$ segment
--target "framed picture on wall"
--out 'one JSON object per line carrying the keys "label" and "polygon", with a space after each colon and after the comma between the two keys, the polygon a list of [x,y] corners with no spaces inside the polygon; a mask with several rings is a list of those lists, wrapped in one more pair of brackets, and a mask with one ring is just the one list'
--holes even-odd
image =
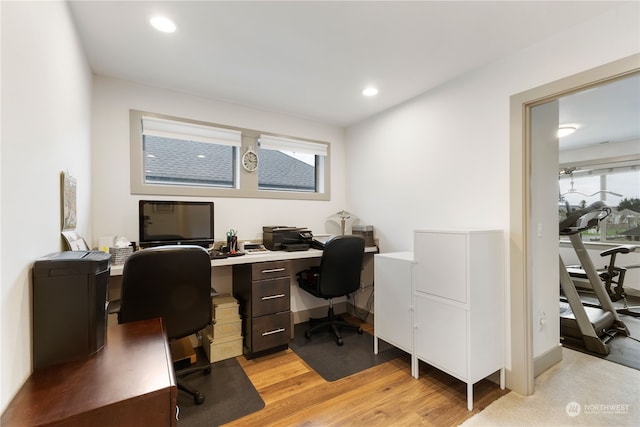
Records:
{"label": "framed picture on wall", "polygon": [[62,209],[62,230],[75,230],[77,223],[77,215],[76,192],[77,184],[75,179],[67,173],[63,172],[61,174],[61,191],[62,199],[61,203]]}

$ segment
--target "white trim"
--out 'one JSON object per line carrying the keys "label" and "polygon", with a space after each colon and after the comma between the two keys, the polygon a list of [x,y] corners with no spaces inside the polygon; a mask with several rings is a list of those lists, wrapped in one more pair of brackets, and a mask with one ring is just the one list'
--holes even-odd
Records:
{"label": "white trim", "polygon": [[510,97],[510,238],[509,251],[510,267],[511,337],[511,367],[507,374],[507,387],[519,394],[527,396],[534,394],[533,326],[531,277],[532,273],[531,246],[530,240],[536,238],[532,235],[531,218],[531,194],[530,178],[532,162],[529,134],[531,108],[535,106],[558,98],[566,94],[571,93],[638,72],[640,54],[636,54],[526,91]]}

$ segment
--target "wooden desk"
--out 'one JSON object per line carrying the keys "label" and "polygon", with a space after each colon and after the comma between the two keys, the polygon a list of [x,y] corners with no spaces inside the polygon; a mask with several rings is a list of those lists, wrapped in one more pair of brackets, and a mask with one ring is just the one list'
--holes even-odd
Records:
{"label": "wooden desk", "polygon": [[103,426],[176,426],[177,388],[166,334],[162,321],[158,318],[108,327],[105,347],[93,356],[87,359],[53,366],[34,372],[19,391],[2,416],[0,424],[4,427],[17,426],[34,426],[65,425],[98,427]]}

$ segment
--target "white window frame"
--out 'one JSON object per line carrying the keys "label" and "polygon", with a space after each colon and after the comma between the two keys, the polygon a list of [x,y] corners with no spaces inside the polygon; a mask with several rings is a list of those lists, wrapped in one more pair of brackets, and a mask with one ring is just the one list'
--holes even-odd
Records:
{"label": "white window frame", "polygon": [[[139,195],[216,197],[229,197],[328,201],[331,197],[330,190],[330,143],[326,142],[288,136],[269,134],[259,131],[193,120],[137,110],[130,110],[130,194]],[[143,148],[143,132],[150,135],[155,131],[166,137],[172,133],[179,139],[184,139],[187,132],[190,140],[197,140],[193,133],[193,129],[201,129],[203,142],[226,143],[239,147],[234,158],[235,188],[145,183]],[[251,147],[258,147],[260,136],[292,141],[298,143],[297,149],[314,148],[326,154],[323,158],[320,167],[316,166],[317,191],[313,192],[309,191],[297,191],[259,190],[258,185],[258,172],[246,172],[240,165],[241,156]],[[240,145],[227,139],[225,135],[233,134],[238,131],[241,135]],[[143,129],[143,118],[150,124],[157,125],[157,129]],[[188,131],[182,131],[176,123],[186,123]],[[227,130],[231,133],[222,132],[216,135],[214,127],[222,131]]]}

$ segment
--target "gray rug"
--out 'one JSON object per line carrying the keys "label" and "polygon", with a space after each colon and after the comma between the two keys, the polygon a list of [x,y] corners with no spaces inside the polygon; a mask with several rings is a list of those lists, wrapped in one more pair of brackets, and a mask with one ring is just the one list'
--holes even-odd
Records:
{"label": "gray rug", "polygon": [[402,351],[380,340],[379,345],[379,355],[374,355],[373,350],[373,336],[365,332],[360,335],[354,330],[346,330],[340,331],[344,341],[344,346],[338,346],[334,335],[328,331],[319,331],[313,334],[310,339],[305,339],[304,332],[308,326],[308,322],[295,325],[294,332],[294,339],[290,344],[290,348],[304,360],[309,366],[326,380],[331,382],[364,370],[406,354]]}
{"label": "gray rug", "polygon": [[[212,364],[212,371],[210,375],[194,374],[186,377],[188,383],[200,391],[205,395],[205,402],[201,405],[195,405],[191,396],[180,390],[178,394],[179,420],[178,427],[213,427],[221,425],[242,417],[262,409],[266,405],[238,362],[233,358],[217,362]],[[202,350],[198,348],[198,360],[207,360]]]}

